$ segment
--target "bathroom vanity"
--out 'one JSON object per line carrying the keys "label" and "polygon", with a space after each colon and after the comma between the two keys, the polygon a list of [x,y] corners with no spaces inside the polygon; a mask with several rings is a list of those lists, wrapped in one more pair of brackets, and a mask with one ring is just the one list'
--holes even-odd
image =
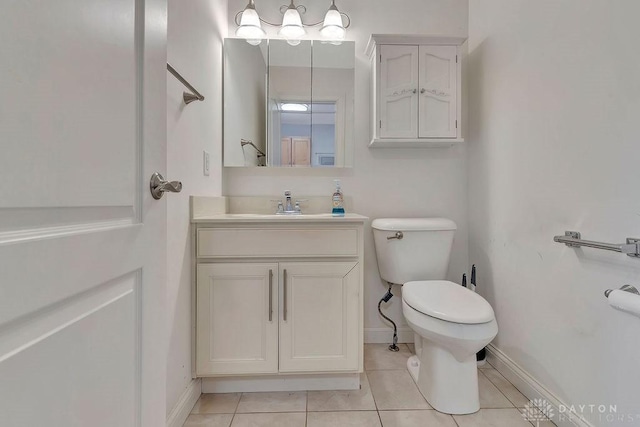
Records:
{"label": "bathroom vanity", "polygon": [[365,217],[353,213],[340,218],[325,214],[279,215],[265,213],[224,213],[228,208],[203,213],[197,200],[192,206],[195,294],[195,377],[218,377],[213,381],[205,381],[202,388],[208,392],[224,392],[250,390],[346,389],[359,387],[359,373],[363,368],[363,230]]}

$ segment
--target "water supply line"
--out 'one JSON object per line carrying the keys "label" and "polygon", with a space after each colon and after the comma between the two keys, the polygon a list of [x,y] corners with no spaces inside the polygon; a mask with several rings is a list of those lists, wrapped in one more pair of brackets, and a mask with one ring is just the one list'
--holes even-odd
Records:
{"label": "water supply line", "polygon": [[378,304],[378,310],[381,316],[393,325],[394,332],[393,335],[393,339],[392,344],[387,348],[391,351],[398,352],[399,348],[397,345],[398,340],[397,331],[397,326],[395,322],[384,314],[381,309],[381,305],[383,301],[388,302],[393,296],[392,292],[391,292],[393,284],[388,282],[389,288],[387,292],[381,299]]}

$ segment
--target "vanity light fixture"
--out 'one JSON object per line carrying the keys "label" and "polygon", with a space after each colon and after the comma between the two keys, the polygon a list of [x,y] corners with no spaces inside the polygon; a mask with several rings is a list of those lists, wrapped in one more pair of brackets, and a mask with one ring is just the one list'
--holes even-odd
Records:
{"label": "vanity light fixture", "polygon": [[[340,44],[340,42],[344,40],[346,33],[346,28],[343,24],[342,18],[343,14],[338,10],[335,4],[335,0],[332,0],[332,4],[326,14],[323,23],[323,27],[319,30],[324,39],[331,41],[334,44]],[[345,13],[344,16],[349,20],[347,27],[350,25],[350,19]]]}
{"label": "vanity light fixture", "polygon": [[[322,25],[320,32],[322,39],[333,44],[340,44],[345,38],[346,30],[351,24],[350,18],[347,14],[340,12],[335,4],[335,0],[331,0],[331,4],[322,21],[309,24],[303,23],[301,15],[306,13],[306,7],[302,5],[296,6],[293,0],[289,4],[280,7],[280,12],[284,14],[282,24],[275,24],[260,18],[255,8],[255,0],[249,0],[249,4],[235,16],[235,22],[238,26],[235,35],[245,39],[252,45],[258,45],[266,35],[265,31],[261,28],[261,23],[280,28],[278,34],[286,39],[289,44],[294,46],[299,44],[301,39],[306,33],[305,27],[310,27]],[[343,17],[348,21],[344,26]]]}
{"label": "vanity light fixture", "polygon": [[[246,39],[248,43],[255,46],[261,43],[262,39],[266,37],[266,33],[261,26],[261,20],[255,9],[255,5],[254,0],[249,0],[249,3],[241,13],[241,19],[235,32],[236,36]],[[238,15],[236,15],[237,20]]]}
{"label": "vanity light fixture", "polygon": [[300,13],[294,4],[294,0],[291,0],[291,3],[284,13],[282,24],[278,34],[284,37],[290,45],[294,46],[300,44],[300,39],[306,32],[303,26]]}

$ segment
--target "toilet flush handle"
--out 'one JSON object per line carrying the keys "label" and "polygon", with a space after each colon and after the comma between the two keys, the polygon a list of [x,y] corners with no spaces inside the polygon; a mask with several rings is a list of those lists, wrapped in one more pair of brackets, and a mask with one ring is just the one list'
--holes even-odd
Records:
{"label": "toilet flush handle", "polygon": [[391,236],[387,237],[387,240],[395,239],[402,240],[404,236],[403,237],[403,232],[399,231],[397,231],[394,236]]}

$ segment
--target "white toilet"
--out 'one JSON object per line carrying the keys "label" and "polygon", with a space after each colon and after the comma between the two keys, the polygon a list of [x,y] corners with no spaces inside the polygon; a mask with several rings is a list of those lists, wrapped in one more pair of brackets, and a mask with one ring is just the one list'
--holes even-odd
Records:
{"label": "white toilet", "polygon": [[453,221],[442,218],[416,218],[410,219],[394,218],[390,219],[375,219],[372,224],[379,270],[382,279],[392,284],[402,284],[402,303],[405,319],[414,332],[416,353],[408,362],[408,369],[427,401],[438,411],[450,414],[469,414],[479,410],[479,402],[476,353],[493,340],[498,331],[494,313],[489,303],[479,295],[455,283],[443,280],[446,276],[456,225]]}

